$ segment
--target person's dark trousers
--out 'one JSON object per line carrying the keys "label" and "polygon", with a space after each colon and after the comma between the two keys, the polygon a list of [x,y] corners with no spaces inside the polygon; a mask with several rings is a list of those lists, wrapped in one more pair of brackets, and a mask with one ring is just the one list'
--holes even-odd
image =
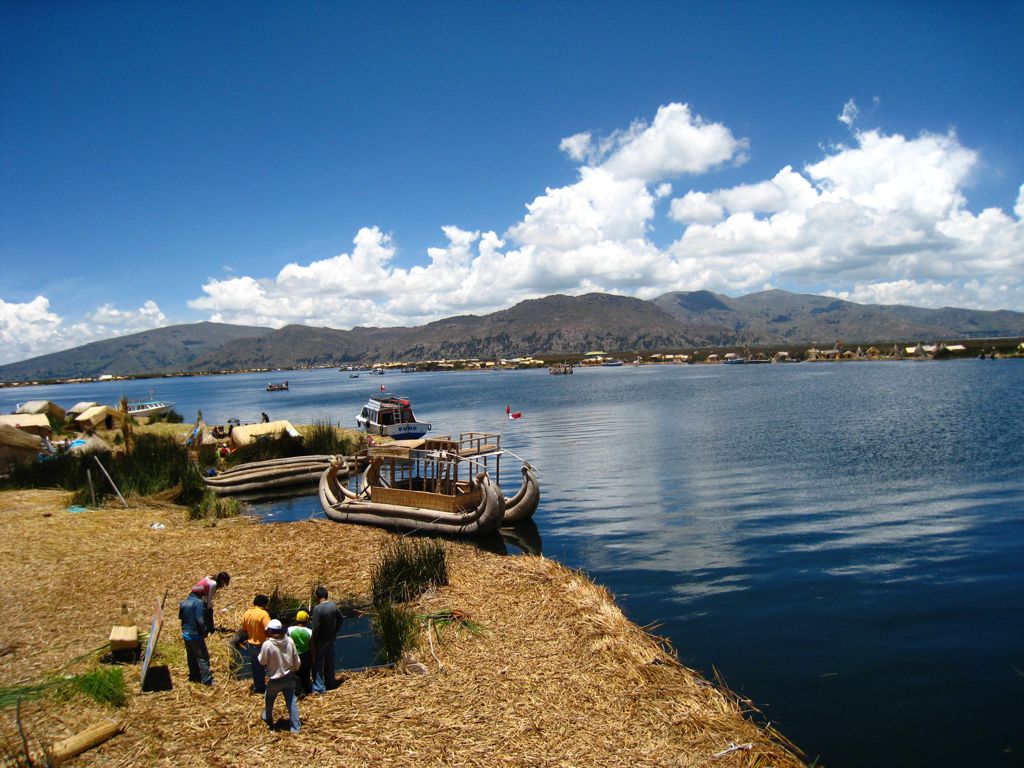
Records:
{"label": "person's dark trousers", "polygon": [[193,640],[184,639],[189,673],[189,682],[200,682],[205,685],[213,685],[213,680],[210,668],[209,655],[205,640],[201,638]]}
{"label": "person's dark trousers", "polygon": [[299,654],[300,662],[300,668],[298,672],[298,692],[303,695],[309,695],[312,691],[312,667],[310,661],[311,652],[307,650],[306,652]]}
{"label": "person's dark trousers", "polygon": [[315,652],[315,659],[313,665],[313,680],[312,693],[321,694],[335,687],[335,661],[334,644],[333,640],[324,644],[317,644]]}
{"label": "person's dark trousers", "polygon": [[266,689],[266,674],[265,667],[259,662],[258,657],[261,647],[259,644],[248,643],[246,644],[251,664],[253,684],[252,682],[252,690],[255,693],[264,693]]}

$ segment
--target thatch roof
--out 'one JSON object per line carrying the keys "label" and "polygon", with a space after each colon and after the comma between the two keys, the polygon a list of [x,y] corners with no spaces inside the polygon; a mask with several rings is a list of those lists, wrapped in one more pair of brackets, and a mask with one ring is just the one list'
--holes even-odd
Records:
{"label": "thatch roof", "polygon": [[37,413],[33,414],[24,414],[0,415],[0,424],[4,424],[41,437],[48,437],[52,435],[52,429],[45,413]]}
{"label": "thatch roof", "polygon": [[98,403],[90,401],[84,401],[77,403],[67,411],[67,415],[74,417],[83,413],[89,409],[98,405]]}
{"label": "thatch roof", "polygon": [[97,435],[94,434],[87,437],[74,440],[69,446],[69,451],[73,453],[87,453],[108,452],[112,450],[111,446],[107,442]]}
{"label": "thatch roof", "polygon": [[297,438],[301,435],[288,420],[279,420],[270,422],[232,427],[230,434],[233,444],[238,447],[248,444],[260,436],[274,436],[284,433]]}
{"label": "thatch roof", "polygon": [[[741,716],[748,708],[681,665],[670,648],[629,621],[606,590],[551,560],[540,557],[501,557],[465,544],[445,543],[451,584],[431,591],[408,607],[420,617],[443,609],[459,611],[485,629],[478,635],[452,625],[445,629],[424,619],[412,657],[420,663],[400,669],[345,673],[339,689],[301,701],[302,733],[270,733],[258,718],[264,701],[229,673],[230,652],[226,641],[256,592],[308,596],[311,585],[323,580],[333,596],[367,596],[375,557],[394,536],[378,529],[316,521],[265,525],[242,519],[219,520],[216,526],[187,522],[181,507],[155,506],[65,514],[68,496],[55,491],[0,492],[0,567],[14,588],[0,604],[0,625],[13,650],[0,658],[0,675],[9,686],[45,678],[56,670],[79,673],[95,663],[89,653],[105,641],[125,602],[140,627],[147,629],[156,599],[169,591],[155,664],[169,666],[173,690],[138,696],[138,669],[124,667],[130,701],[117,715],[125,720],[126,730],[81,760],[82,764],[267,768],[280,765],[469,766],[692,766],[796,768],[801,763],[772,740],[771,733]],[[189,685],[176,608],[199,576],[221,570],[231,573],[231,585],[218,591],[216,624],[229,629],[208,639],[215,686]],[[29,735],[50,743],[110,716],[112,711],[76,695],[22,702],[20,715]],[[9,716],[14,744],[20,741]],[[111,579],[129,569],[131,578]]]}
{"label": "thatch roof", "polygon": [[30,449],[34,451],[38,451],[42,442],[41,438],[18,428],[5,424],[0,424],[0,445]]}
{"label": "thatch roof", "polygon": [[76,425],[81,429],[89,427],[102,429],[103,428],[116,428],[122,426],[124,419],[124,412],[104,405],[99,405],[88,409],[82,413],[74,420]]}
{"label": "thatch roof", "polygon": [[18,406],[16,413],[21,414],[52,414],[58,419],[62,421],[65,417],[65,411],[62,407],[51,401],[41,400],[37,400],[24,403]]}
{"label": "thatch roof", "polygon": [[42,441],[40,437],[28,433],[15,427],[0,423],[0,471],[14,463],[29,463],[37,458]]}

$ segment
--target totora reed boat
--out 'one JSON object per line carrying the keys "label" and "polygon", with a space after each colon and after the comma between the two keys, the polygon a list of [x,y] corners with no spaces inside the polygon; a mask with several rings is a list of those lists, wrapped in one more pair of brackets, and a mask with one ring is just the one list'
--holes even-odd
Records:
{"label": "totora reed boat", "polygon": [[509,453],[501,448],[499,434],[470,432],[461,434],[457,441],[447,437],[398,441],[370,446],[365,456],[366,470],[350,484],[339,479],[345,476],[346,463],[338,458],[321,477],[319,491],[322,508],[330,519],[340,522],[372,525],[400,530],[459,536],[484,535],[496,531],[499,527],[530,519],[538,506],[540,494],[536,469],[522,461],[520,489],[509,499],[504,495],[499,484],[501,458]]}

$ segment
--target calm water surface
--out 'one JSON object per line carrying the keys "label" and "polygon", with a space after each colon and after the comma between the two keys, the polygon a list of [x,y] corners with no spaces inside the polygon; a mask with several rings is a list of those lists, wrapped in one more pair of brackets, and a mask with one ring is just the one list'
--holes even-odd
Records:
{"label": "calm water surface", "polygon": [[[639,624],[658,622],[686,664],[710,674],[714,665],[735,691],[753,700],[782,732],[827,766],[895,765],[1024,765],[1024,361],[969,361],[934,363],[866,363],[751,366],[656,366],[579,370],[571,376],[550,376],[544,371],[393,374],[355,379],[334,370],[72,385],[0,391],[0,410],[11,411],[17,401],[47,397],[67,407],[83,399],[114,404],[121,394],[167,398],[190,421],[201,407],[208,422],[258,419],[261,412],[303,423],[325,418],[351,427],[361,404],[382,384],[411,398],[419,415],[433,422],[435,434],[501,429],[506,447],[530,459],[541,471],[543,498],[535,518],[545,555],[585,571],[612,590],[628,615]],[[266,382],[288,377],[291,392],[266,393]],[[504,419],[506,403],[525,414],[520,422]],[[299,503],[285,518],[316,507]]]}

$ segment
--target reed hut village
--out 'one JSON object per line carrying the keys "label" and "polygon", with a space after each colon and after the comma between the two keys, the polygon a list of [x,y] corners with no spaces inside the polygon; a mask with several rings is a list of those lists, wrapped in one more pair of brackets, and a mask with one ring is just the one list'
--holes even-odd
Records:
{"label": "reed hut village", "polygon": [[[85,420],[51,403],[39,403],[38,435],[5,424],[6,474],[0,494],[0,560],[8,590],[0,608],[4,765],[200,766],[341,765],[648,765],[801,766],[799,751],[771,727],[752,705],[677,660],[676,651],[652,629],[633,625],[602,586],[544,556],[494,554],[465,523],[424,536],[416,523],[352,524],[323,518],[268,524],[240,514],[231,488],[261,488],[330,475],[337,495],[348,477],[367,483],[368,469],[385,476],[395,469],[377,457],[415,456],[417,447],[447,447],[450,456],[494,457],[500,436],[479,435],[469,446],[375,435],[324,425],[274,427],[259,441],[241,427],[235,443],[217,426],[175,423],[173,410],[133,417],[125,401]],[[323,604],[338,608],[331,644],[368,616],[375,641],[369,658],[339,658],[319,668],[310,691],[306,661],[275,680],[272,664],[254,675],[250,649],[262,623],[280,643]],[[537,503],[538,487],[526,463],[518,495],[496,496],[500,514]],[[437,520],[449,515],[436,506],[442,495],[408,488],[367,487],[374,499],[422,496]],[[297,711],[293,721],[280,695],[266,721],[267,693],[283,679]],[[462,474],[460,505],[488,474],[482,470],[472,481]],[[34,460],[43,440],[61,444],[47,461]],[[428,469],[436,491],[442,475],[460,471],[448,465]],[[254,600],[268,609],[253,630]],[[203,619],[198,636],[188,605]]]}

